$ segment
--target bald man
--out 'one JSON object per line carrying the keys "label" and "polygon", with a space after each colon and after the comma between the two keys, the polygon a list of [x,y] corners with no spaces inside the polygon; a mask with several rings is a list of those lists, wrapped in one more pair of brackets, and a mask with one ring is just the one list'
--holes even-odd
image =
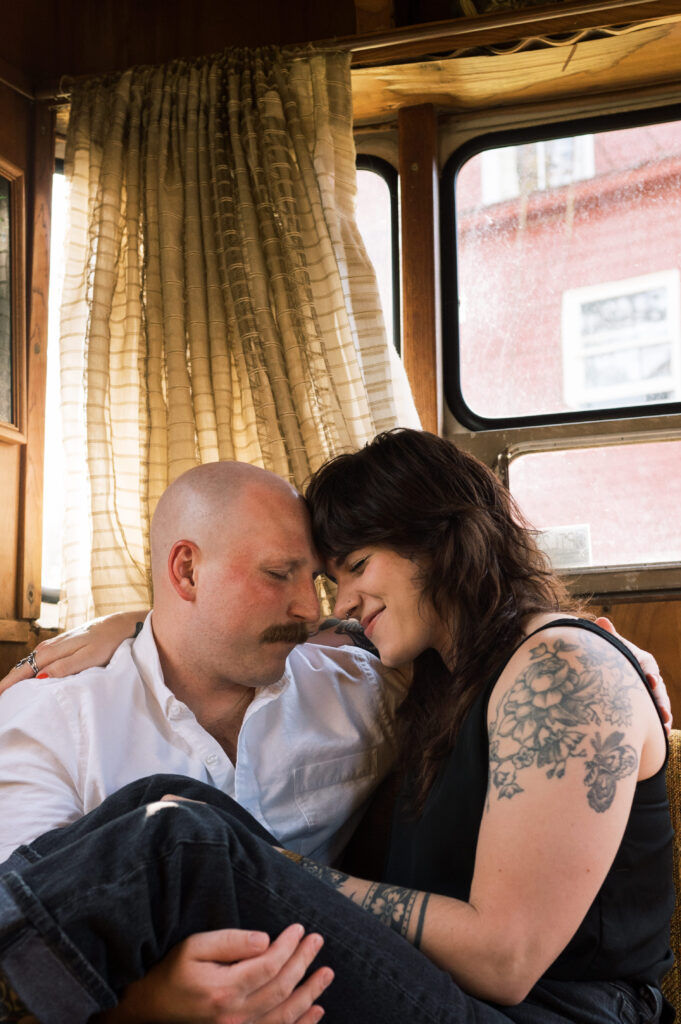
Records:
{"label": "bald man", "polygon": [[[149,804],[168,790],[208,799],[190,780],[211,784],[210,799],[218,809],[234,798],[255,820],[243,816],[251,832],[327,863],[341,852],[371,794],[395,757],[394,712],[404,693],[405,678],[359,647],[305,643],[320,613],[313,579],[319,567],[302,498],[283,479],[250,465],[227,462],[200,466],[182,475],[161,497],[152,523],[151,544],[154,607],[138,636],[120,645],[108,666],[60,679],[26,679],[0,696],[0,863],[0,932],[7,924],[2,886],[36,862],[56,865],[50,880],[74,873],[77,853],[99,822],[99,805],[107,821],[119,794],[127,812],[131,803]],[[186,978],[211,970],[205,985],[226,989],[219,965],[229,964],[232,974],[223,1008],[271,1024],[294,1020],[314,1024],[322,1012],[313,1004],[332,977],[325,968],[302,980],[322,941],[293,925],[276,938],[224,929],[188,937],[150,977],[153,1004],[162,992],[175,1009]],[[90,996],[52,957],[43,965],[25,950],[5,967],[18,993],[41,1020],[84,1020],[90,1014]],[[146,1020],[149,990],[146,979],[120,1004],[124,1020],[139,1001]],[[111,832],[114,858],[125,855],[130,839],[124,821]],[[208,903],[199,918],[205,928],[215,928]],[[51,978],[38,992],[37,978]]]}
{"label": "bald man", "polygon": [[305,642],[320,613],[313,577],[319,568],[303,500],[281,477],[249,465],[225,461],[200,466],[182,475],[162,494],[152,522],[151,545],[154,607],[137,639],[123,642],[108,665],[63,679],[30,679],[0,696],[0,863],[19,845],[78,819],[129,782],[162,772],[210,783],[245,807],[268,833],[292,850],[328,863],[342,850],[371,792],[388,771],[396,755],[392,718],[404,690],[404,676],[384,668],[374,656],[355,646],[330,647]]}

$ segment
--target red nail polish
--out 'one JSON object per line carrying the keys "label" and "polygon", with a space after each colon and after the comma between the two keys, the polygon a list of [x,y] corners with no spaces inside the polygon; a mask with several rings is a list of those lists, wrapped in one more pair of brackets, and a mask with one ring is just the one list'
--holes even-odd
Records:
{"label": "red nail polish", "polygon": [[36,678],[39,679],[49,678],[49,676],[47,672],[41,672],[37,674]]}

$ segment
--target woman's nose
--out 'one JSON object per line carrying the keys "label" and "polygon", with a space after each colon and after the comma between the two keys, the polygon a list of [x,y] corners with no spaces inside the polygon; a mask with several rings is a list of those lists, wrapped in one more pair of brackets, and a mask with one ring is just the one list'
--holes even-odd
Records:
{"label": "woman's nose", "polygon": [[346,582],[338,579],[338,586],[334,609],[334,615],[339,618],[344,619],[356,617],[359,606],[359,599],[355,589]]}

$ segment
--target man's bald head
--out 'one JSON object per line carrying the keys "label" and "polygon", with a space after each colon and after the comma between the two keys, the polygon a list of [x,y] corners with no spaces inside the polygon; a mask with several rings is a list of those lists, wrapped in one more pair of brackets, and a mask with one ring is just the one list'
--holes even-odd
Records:
{"label": "man's bald head", "polygon": [[320,565],[312,542],[309,517],[303,498],[284,480],[262,469],[234,461],[205,464],[183,474],[162,494],[152,522],[151,543],[154,607],[152,624],[166,679],[172,679],[175,693],[196,693],[196,687],[226,683],[249,687],[265,685],[281,678],[288,653],[307,637],[309,627],[318,620],[319,611],[313,578]]}
{"label": "man's bald head", "polygon": [[152,576],[155,592],[166,576],[168,555],[173,545],[180,539],[191,540],[200,547],[222,543],[231,531],[238,531],[247,527],[242,514],[244,503],[253,501],[300,500],[295,490],[285,480],[271,472],[249,464],[232,461],[206,463],[185,472],[168,487],[159,500],[151,525],[151,558]]}

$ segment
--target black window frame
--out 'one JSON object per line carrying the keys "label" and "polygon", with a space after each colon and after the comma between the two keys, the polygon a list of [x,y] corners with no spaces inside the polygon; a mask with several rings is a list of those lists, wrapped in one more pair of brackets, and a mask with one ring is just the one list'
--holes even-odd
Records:
{"label": "black window frame", "polygon": [[465,401],[461,387],[461,375],[457,252],[456,179],[460,168],[474,156],[493,148],[544,141],[575,135],[593,134],[681,120],[670,115],[676,108],[672,106],[661,106],[623,113],[599,115],[591,117],[553,120],[537,126],[507,129],[478,135],[458,147],[445,162],[440,178],[440,219],[442,271],[442,335],[443,379],[445,399],[456,420],[469,430],[481,432],[525,427],[652,417],[681,413],[681,401],[655,403],[511,417],[484,417],[472,410]]}

